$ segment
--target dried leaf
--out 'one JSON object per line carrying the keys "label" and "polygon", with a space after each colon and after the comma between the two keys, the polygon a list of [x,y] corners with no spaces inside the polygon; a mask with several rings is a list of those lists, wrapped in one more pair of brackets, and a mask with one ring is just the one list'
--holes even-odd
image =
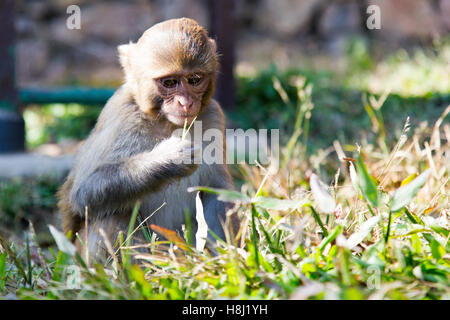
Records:
{"label": "dried leaf", "polygon": [[435,204],[431,206],[424,210],[423,214],[425,215],[431,213],[437,206],[437,204]]}
{"label": "dried leaf", "polygon": [[183,250],[187,251],[188,249],[186,243],[175,231],[171,230],[152,224],[150,226],[152,230],[156,231],[157,232],[163,236],[169,241],[173,242],[176,245]]}

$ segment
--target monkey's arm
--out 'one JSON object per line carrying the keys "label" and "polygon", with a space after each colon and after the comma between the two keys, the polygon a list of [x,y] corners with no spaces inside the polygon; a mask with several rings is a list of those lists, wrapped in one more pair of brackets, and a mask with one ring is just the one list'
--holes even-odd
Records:
{"label": "monkey's arm", "polygon": [[[151,151],[142,153],[119,161],[100,165],[80,183],[71,190],[71,201],[75,206],[74,210],[83,216],[86,207],[95,214],[99,212],[108,212],[112,209],[125,208],[132,206],[139,197],[146,193],[156,191],[174,179],[190,175],[197,167],[192,161],[193,149],[190,142],[173,137],[162,142]],[[190,161],[182,162],[183,158]]]}

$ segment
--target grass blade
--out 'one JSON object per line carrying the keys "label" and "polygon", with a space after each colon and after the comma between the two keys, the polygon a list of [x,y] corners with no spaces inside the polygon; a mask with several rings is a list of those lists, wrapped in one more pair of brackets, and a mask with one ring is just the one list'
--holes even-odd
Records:
{"label": "grass blade", "polygon": [[131,218],[129,223],[126,240],[125,243],[126,246],[129,246],[131,242],[131,238],[134,231],[135,222],[136,222],[139,211],[140,206],[140,202],[137,202],[134,207]]}
{"label": "grass blade", "polygon": [[253,246],[255,258],[255,262],[257,267],[261,266],[260,265],[259,261],[258,242],[257,238],[258,239],[257,235],[258,235],[256,227],[255,216],[256,218],[258,214],[256,209],[255,206],[252,205],[251,210],[251,215],[252,231],[252,235],[251,235]]}
{"label": "grass blade", "polygon": [[212,188],[200,186],[198,187],[192,187],[188,188],[188,192],[201,191],[218,195],[218,200],[225,202],[247,204],[251,203],[251,199],[245,195],[239,192],[231,190],[223,189]]}
{"label": "grass blade", "polygon": [[5,252],[1,254],[0,255],[0,291],[3,292],[7,289],[5,287],[6,281],[6,263],[7,253]]}
{"label": "grass blade", "polygon": [[319,225],[323,233],[324,237],[326,237],[328,236],[328,232],[321,220],[319,215],[318,214],[312,206],[310,206],[310,208],[312,212],[314,218]]}
{"label": "grass blade", "polygon": [[379,205],[378,193],[377,188],[364,163],[363,162],[361,155],[357,159],[356,163],[359,185],[360,189],[364,196],[374,207],[378,207]]}

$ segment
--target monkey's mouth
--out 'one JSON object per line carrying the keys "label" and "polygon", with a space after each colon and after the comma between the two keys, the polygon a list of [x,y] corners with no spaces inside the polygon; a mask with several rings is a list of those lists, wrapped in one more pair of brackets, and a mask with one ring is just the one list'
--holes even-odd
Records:
{"label": "monkey's mouth", "polygon": [[177,114],[171,113],[173,114],[168,114],[170,115],[177,118],[184,119],[188,119],[193,118],[197,115],[193,114]]}
{"label": "monkey's mouth", "polygon": [[167,113],[166,115],[168,120],[178,125],[184,125],[185,121],[189,122],[188,123],[192,122],[196,115],[194,114],[181,114]]}

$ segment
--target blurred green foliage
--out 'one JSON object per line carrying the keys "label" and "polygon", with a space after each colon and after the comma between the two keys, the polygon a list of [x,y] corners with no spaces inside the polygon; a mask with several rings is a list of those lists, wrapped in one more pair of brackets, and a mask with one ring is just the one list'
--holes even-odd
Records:
{"label": "blurred green foliage", "polygon": [[450,90],[449,62],[450,58],[450,38],[438,39],[431,45],[427,47],[400,49],[386,55],[386,49],[361,38],[354,38],[349,41],[347,46],[346,69],[340,82],[342,86],[382,94],[385,90],[404,97],[431,97],[437,94],[449,94]]}
{"label": "blurred green foliage", "polygon": [[368,70],[372,70],[375,66],[375,61],[371,54],[371,50],[369,41],[367,39],[359,37],[350,38],[346,45],[346,56],[348,63],[348,69],[352,74],[357,73],[363,72]]}
{"label": "blurred green foliage", "polygon": [[[302,70],[293,68],[281,71],[273,65],[254,76],[237,76],[236,108],[227,114],[233,126],[244,128],[257,128],[280,129],[282,139],[287,139],[292,133],[298,100],[295,82],[297,77],[304,77],[307,85],[311,85],[313,108],[310,129],[312,149],[329,146],[337,137],[343,142],[352,144],[366,136],[370,139],[375,136],[371,130],[371,121],[364,108],[363,96],[373,94],[377,98],[387,91],[391,92],[382,108],[388,140],[397,137],[407,116],[411,116],[411,126],[417,126],[424,121],[432,122],[438,118],[450,101],[450,78],[448,74],[448,61],[450,61],[450,40],[434,44],[431,48],[422,48],[408,52],[402,49],[384,56],[382,60],[374,58],[379,50],[364,38],[356,37],[350,39],[346,45],[345,70],[340,73],[324,70]],[[27,129],[27,146],[34,147],[46,142],[60,142],[66,138],[83,139],[88,135],[101,111],[101,107],[84,106],[77,104],[53,104],[40,107],[30,107],[24,113]],[[291,103],[285,104],[274,87],[274,78],[278,78]]]}
{"label": "blurred green foliage", "polygon": [[25,110],[24,115],[26,126],[27,147],[35,147],[43,143],[51,142],[56,143],[60,142],[65,139],[82,139],[86,138],[90,131],[94,126],[102,108],[101,106],[85,106],[77,104],[52,104],[39,107],[32,107]]}
{"label": "blurred green foliage", "polygon": [[61,183],[62,179],[57,177],[44,176],[37,178],[19,178],[8,180],[0,180],[0,225],[4,227],[15,226],[32,216],[36,222],[36,213],[43,212],[53,211],[56,206],[57,201],[55,194]]}
{"label": "blurred green foliage", "polygon": [[[307,82],[312,85],[312,100],[314,107],[312,112],[310,134],[313,148],[329,146],[337,137],[343,142],[351,143],[361,140],[361,136],[367,134],[369,138],[376,136],[370,131],[371,121],[364,108],[363,101],[363,95],[368,92],[336,86],[336,76],[328,72],[307,71],[290,69],[281,73],[273,67],[260,73],[256,78],[238,78],[237,95],[237,109],[229,113],[229,118],[233,120],[236,126],[246,128],[279,128],[281,132],[281,137],[288,137],[292,132],[295,120],[296,106],[298,102],[297,90],[292,81],[299,76],[305,77]],[[423,121],[433,122],[440,116],[445,108],[450,102],[450,94],[437,94],[421,97],[406,97],[396,94],[389,95],[382,107],[389,139],[395,139],[400,133],[403,123],[407,116],[411,117],[412,125],[418,125]],[[273,87],[273,77],[277,77],[292,103],[286,105]],[[375,97],[380,97],[377,93]]]}

